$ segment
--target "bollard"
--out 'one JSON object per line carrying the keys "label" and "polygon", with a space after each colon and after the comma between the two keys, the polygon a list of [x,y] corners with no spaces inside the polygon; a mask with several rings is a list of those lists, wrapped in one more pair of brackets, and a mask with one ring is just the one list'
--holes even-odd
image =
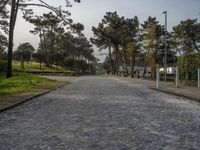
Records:
{"label": "bollard", "polygon": [[158,90],[160,83],[160,78],[159,65],[157,65],[157,70],[156,68],[157,73],[156,80],[156,87]]}
{"label": "bollard", "polygon": [[200,88],[200,68],[198,68],[198,88]]}
{"label": "bollard", "polygon": [[176,67],[176,88],[179,88],[180,87],[179,74],[179,69],[180,68]]}

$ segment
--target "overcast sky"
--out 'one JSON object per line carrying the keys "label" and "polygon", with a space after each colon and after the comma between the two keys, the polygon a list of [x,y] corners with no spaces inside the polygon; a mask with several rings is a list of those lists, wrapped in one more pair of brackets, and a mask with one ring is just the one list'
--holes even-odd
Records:
{"label": "overcast sky", "polygon": [[[162,24],[164,24],[164,14],[161,13],[166,10],[168,11],[168,30],[171,30],[173,26],[179,24],[181,20],[184,20],[189,18],[194,19],[198,19],[200,22],[200,0],[82,0],[82,2],[78,4],[73,4],[73,7],[69,9],[72,14],[71,18],[76,22],[80,22],[80,23],[84,24],[85,28],[84,34],[89,38],[93,35],[91,31],[92,26],[97,26],[107,11],[117,11],[120,16],[124,16],[128,18],[133,17],[137,15],[139,18],[141,24],[149,17],[147,16],[152,16],[157,17],[157,20]],[[19,15],[16,25],[15,34],[15,42],[14,47],[16,48],[20,43],[29,42],[37,49],[39,40],[37,35],[32,35],[29,31],[34,28],[33,26],[21,19],[21,15]],[[44,0],[47,2],[55,6],[64,5],[65,0]],[[46,9],[35,8],[35,12],[39,13],[43,13]],[[98,54],[100,53],[95,47],[95,55],[101,58],[101,62],[104,58]]]}

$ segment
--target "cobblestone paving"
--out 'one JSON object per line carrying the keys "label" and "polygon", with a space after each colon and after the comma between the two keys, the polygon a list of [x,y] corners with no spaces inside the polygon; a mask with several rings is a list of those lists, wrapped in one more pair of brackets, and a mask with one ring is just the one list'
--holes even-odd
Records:
{"label": "cobblestone paving", "polygon": [[67,86],[28,102],[13,109],[0,114],[0,150],[77,150],[200,150],[200,106],[184,100],[184,99],[147,89],[138,85],[133,85],[126,81],[119,80],[103,77],[82,77]]}

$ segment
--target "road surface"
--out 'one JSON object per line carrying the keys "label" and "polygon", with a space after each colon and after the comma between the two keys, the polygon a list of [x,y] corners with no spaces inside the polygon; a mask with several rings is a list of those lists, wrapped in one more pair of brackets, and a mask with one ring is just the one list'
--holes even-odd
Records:
{"label": "road surface", "polygon": [[178,97],[173,96],[148,89],[142,86],[118,79],[103,77],[80,77],[71,84],[50,93],[34,99],[12,109],[0,114],[0,150],[73,150],[200,150],[200,106]]}

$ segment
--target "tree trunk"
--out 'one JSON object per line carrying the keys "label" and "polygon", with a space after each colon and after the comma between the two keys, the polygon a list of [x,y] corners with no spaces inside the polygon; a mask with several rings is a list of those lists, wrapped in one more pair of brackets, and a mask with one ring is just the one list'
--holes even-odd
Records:
{"label": "tree trunk", "polygon": [[124,70],[125,68],[124,75],[124,76],[128,75],[128,71],[127,66],[128,62],[127,64],[126,50],[127,49],[123,48],[123,54],[125,67]]}
{"label": "tree trunk", "polygon": [[45,62],[48,67],[49,65],[49,55],[47,54],[46,41],[45,31],[43,27],[42,29],[43,35],[43,47],[45,59],[46,62]]}
{"label": "tree trunk", "polygon": [[24,60],[22,58],[21,63],[21,69],[24,69]]}
{"label": "tree trunk", "polygon": [[7,78],[11,78],[12,76],[12,60],[13,50],[13,46],[14,30],[14,26],[15,22],[14,24],[15,18],[14,19],[15,15],[15,11],[16,1],[14,0],[12,0],[11,11],[10,18],[9,33],[9,37],[8,50],[7,65]]}
{"label": "tree trunk", "polygon": [[110,63],[110,69],[112,75],[113,73],[113,64],[112,59],[111,46],[109,44],[109,51]]}
{"label": "tree trunk", "polygon": [[[42,38],[42,32],[40,27],[39,34],[40,41],[41,51],[42,55],[45,56],[44,47],[43,41]],[[42,69],[42,61],[44,61],[44,59],[43,57],[42,59],[40,55],[40,70]]]}
{"label": "tree trunk", "polygon": [[51,66],[52,66],[54,61],[52,56],[53,56],[54,49],[55,51],[54,44],[55,40],[53,39],[55,39],[54,36],[53,26],[52,26],[50,31],[51,35],[51,44],[50,55],[49,60],[50,58]]}
{"label": "tree trunk", "polygon": [[14,31],[14,30],[17,17],[18,10],[19,4],[19,0],[17,0],[17,2],[14,0],[12,0],[11,9],[10,19],[9,32],[8,50],[7,65],[7,78],[11,78],[12,76],[12,63],[13,47]]}
{"label": "tree trunk", "polygon": [[118,44],[116,45],[115,46],[115,54],[116,52],[115,57],[115,61],[116,65],[115,63],[116,67],[116,72],[115,72],[117,76],[119,73],[118,71],[119,67],[119,55],[118,57],[119,52],[119,48]]}
{"label": "tree trunk", "polygon": [[143,79],[145,77],[147,65],[145,62],[145,66],[143,74]]}
{"label": "tree trunk", "polygon": [[185,75],[185,80],[189,80],[189,72],[187,71]]}
{"label": "tree trunk", "polygon": [[135,56],[136,55],[132,54],[131,65],[131,77],[134,78],[134,74],[135,60]]}
{"label": "tree trunk", "polygon": [[40,70],[42,70],[42,64],[41,66],[42,62],[40,60]]}
{"label": "tree trunk", "polygon": [[200,52],[198,47],[194,39],[192,39],[193,44],[197,52]]}
{"label": "tree trunk", "polygon": [[153,81],[155,78],[156,80],[156,63],[153,63],[152,66],[151,71]]}
{"label": "tree trunk", "polygon": [[23,71],[24,67],[24,62],[23,55],[23,51],[21,49],[21,68]]}

